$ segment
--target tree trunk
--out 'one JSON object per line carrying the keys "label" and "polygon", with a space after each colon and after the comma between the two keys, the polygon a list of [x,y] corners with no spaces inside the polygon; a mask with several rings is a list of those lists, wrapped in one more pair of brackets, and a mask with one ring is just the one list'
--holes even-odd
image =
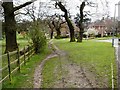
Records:
{"label": "tree trunk", "polygon": [[6,43],[6,48],[5,52],[9,51],[13,51],[17,49],[18,47],[16,39],[16,33],[15,29],[16,31],[16,26],[15,17],[13,9],[13,2],[4,2],[3,6],[4,10],[5,25],[5,29]]}
{"label": "tree trunk", "polygon": [[65,15],[65,19],[68,25],[70,32],[70,42],[74,42],[75,40],[74,32],[74,28],[71,22],[68,17],[67,12]]}
{"label": "tree trunk", "polygon": [[82,42],[84,30],[84,28],[82,28],[81,24],[79,28],[80,28],[80,30],[79,35],[77,39],[77,42]]}
{"label": "tree trunk", "polygon": [[48,25],[51,30],[50,31],[50,38],[53,39],[53,33],[54,29],[53,31],[54,28],[50,22],[47,22]]}
{"label": "tree trunk", "polygon": [[61,32],[59,28],[56,29],[57,34],[57,38],[60,38],[61,34]]}
{"label": "tree trunk", "polygon": [[50,38],[53,39],[53,32],[52,29],[50,33],[52,34],[50,34]]}
{"label": "tree trunk", "polygon": [[58,22],[53,21],[52,23],[55,29],[57,34],[57,36],[55,37],[59,39],[61,34],[60,28],[62,27],[58,24],[60,23]]}
{"label": "tree trunk", "polygon": [[84,30],[83,21],[83,16],[84,18],[83,11],[85,6],[85,2],[82,2],[81,6],[80,7],[80,15],[79,28],[80,30],[79,35],[77,41],[78,42],[82,42]]}

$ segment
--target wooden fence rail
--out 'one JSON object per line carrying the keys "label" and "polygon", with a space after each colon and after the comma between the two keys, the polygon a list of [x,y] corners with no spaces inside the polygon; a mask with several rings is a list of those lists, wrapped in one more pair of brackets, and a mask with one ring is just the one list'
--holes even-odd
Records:
{"label": "wooden fence rail", "polygon": [[[25,46],[24,49],[19,51],[19,49],[15,51],[11,52],[6,52],[8,53],[1,56],[0,57],[6,57],[6,59],[5,59],[7,63],[8,64],[4,66],[0,69],[0,73],[6,71],[4,70],[8,70],[8,74],[2,77],[1,81],[0,79],[0,84],[8,78],[9,78],[11,84],[12,78],[12,73],[15,73],[17,71],[20,73],[21,66],[24,65],[22,64],[26,65],[26,62],[31,59],[29,58],[34,54],[34,50],[33,46],[27,46],[27,49]],[[17,66],[12,70],[11,68],[14,64],[15,65],[16,63]],[[16,55],[16,58],[14,57],[14,60],[13,58],[11,59],[10,57],[14,56]],[[4,60],[3,58],[2,60]]]}

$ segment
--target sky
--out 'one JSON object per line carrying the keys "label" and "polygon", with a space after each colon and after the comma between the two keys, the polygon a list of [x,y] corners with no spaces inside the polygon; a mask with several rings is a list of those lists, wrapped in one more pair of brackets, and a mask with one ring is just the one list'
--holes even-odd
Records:
{"label": "sky", "polygon": [[[114,16],[115,7],[115,3],[116,5],[120,0],[109,0],[110,6],[110,15],[113,16]],[[118,4],[116,7],[116,16],[118,16]]]}
{"label": "sky", "polygon": [[[110,17],[114,17],[115,9],[115,4],[117,4],[120,0],[92,0],[90,1],[94,1],[93,2],[98,4],[98,8],[95,8],[87,6],[85,7],[85,11],[90,11],[91,13],[92,14],[94,15],[90,16],[93,20],[100,19],[105,16],[106,13],[109,13]],[[79,8],[76,7],[81,5],[80,4],[82,0],[65,0],[67,2],[66,5],[67,8],[72,16],[75,16],[77,12],[78,14],[79,12]],[[46,3],[47,1],[47,5],[49,5],[49,1],[51,0],[37,0],[35,3],[35,6],[39,6],[39,2],[41,2]],[[54,13],[52,12],[56,13],[55,12],[63,13],[59,10],[52,9],[54,10],[50,11],[52,10],[47,10],[47,13]],[[27,1],[31,1],[29,0],[14,0],[14,2],[19,2],[17,3],[21,4]],[[116,5],[116,15],[115,15],[117,18],[118,14],[118,5]],[[106,6],[105,1],[108,1],[108,8],[106,8]],[[52,7],[54,7],[53,4]],[[63,1],[65,1],[63,0],[61,0]],[[53,1],[55,0],[52,0]]]}
{"label": "sky", "polygon": [[[90,0],[94,2],[94,3],[98,3],[98,8],[95,8],[87,6],[85,7],[85,11],[91,11],[91,14],[93,14],[92,18],[94,19],[92,20],[101,19],[103,17],[105,17],[103,16],[107,13],[109,13],[110,17],[114,17],[114,13],[115,13],[115,17],[118,17],[118,5],[116,5],[116,14],[115,11],[115,4],[117,4],[120,0]],[[79,2],[83,0],[66,0],[67,2],[67,9],[71,9],[70,10],[71,15],[76,15],[76,13],[79,13],[79,9],[75,6],[79,6],[81,2]],[[108,9],[106,6],[105,1],[108,1]],[[46,2],[50,0],[41,0],[42,2]],[[95,15],[92,13],[97,13]]]}

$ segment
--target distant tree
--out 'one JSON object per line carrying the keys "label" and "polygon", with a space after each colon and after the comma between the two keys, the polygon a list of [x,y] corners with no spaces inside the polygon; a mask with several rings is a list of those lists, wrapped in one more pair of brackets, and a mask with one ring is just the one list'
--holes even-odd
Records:
{"label": "distant tree", "polygon": [[56,15],[55,13],[54,17],[55,16],[52,22],[53,25],[57,33],[57,34],[56,38],[60,38],[61,34],[61,31],[60,31],[62,23],[63,24],[67,22],[62,20],[64,19],[60,18],[63,16],[59,15]]}
{"label": "distant tree", "polygon": [[89,28],[87,31],[87,34],[90,36],[96,37],[94,36],[98,35],[98,31],[93,28]]}
{"label": "distant tree", "polygon": [[53,38],[54,27],[52,23],[53,23],[53,16],[47,16],[44,20],[46,25],[47,25],[49,29],[50,39],[54,39]]}

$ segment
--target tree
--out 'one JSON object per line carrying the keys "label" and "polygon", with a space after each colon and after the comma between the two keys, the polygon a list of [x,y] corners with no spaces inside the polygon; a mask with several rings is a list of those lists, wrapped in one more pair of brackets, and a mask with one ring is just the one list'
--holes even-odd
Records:
{"label": "tree", "polygon": [[5,30],[6,44],[6,48],[5,52],[9,51],[13,51],[17,49],[18,47],[16,37],[16,25],[15,16],[14,12],[30,4],[34,1],[35,1],[37,0],[33,0],[25,3],[18,6],[14,7],[13,2],[13,0],[8,0],[11,2],[7,2],[3,1],[2,6],[4,10],[4,14],[5,24]]}
{"label": "tree", "polygon": [[57,34],[56,38],[60,38],[61,34],[61,31],[60,31],[62,23],[63,24],[67,22],[63,21],[61,17],[63,16],[59,15],[56,14],[54,15],[55,17],[52,22],[53,25],[57,33]]}
{"label": "tree", "polygon": [[54,39],[53,38],[54,27],[52,23],[53,23],[53,16],[47,16],[44,20],[46,24],[46,26],[47,24],[50,30],[49,31],[50,35],[50,39]]}
{"label": "tree", "polygon": [[56,6],[60,6],[59,7],[61,10],[62,11],[64,12],[64,17],[68,25],[70,32],[70,42],[74,42],[75,40],[74,32],[74,28],[69,18],[67,9],[63,6],[61,2],[56,2]]}
{"label": "tree", "polygon": [[83,18],[84,17],[83,12],[85,6],[85,2],[84,0],[80,6],[80,15],[79,28],[80,30],[79,35],[77,41],[78,42],[82,42],[83,35],[84,31]]}
{"label": "tree", "polygon": [[80,30],[79,35],[77,39],[77,42],[82,42],[84,30],[84,22],[89,21],[91,20],[88,18],[84,19],[84,17],[88,16],[86,15],[91,15],[87,13],[89,12],[86,12],[85,16],[84,13],[84,9],[86,5],[90,6],[91,7],[97,7],[94,5],[96,4],[89,0],[85,0],[81,2],[83,3],[81,5],[80,3],[79,12],[80,10],[80,14],[79,17],[80,15],[79,19],[80,18],[78,22],[78,26]]}
{"label": "tree", "polygon": [[95,37],[97,34],[98,36],[98,31],[93,28],[89,28],[86,33],[90,36]]}

